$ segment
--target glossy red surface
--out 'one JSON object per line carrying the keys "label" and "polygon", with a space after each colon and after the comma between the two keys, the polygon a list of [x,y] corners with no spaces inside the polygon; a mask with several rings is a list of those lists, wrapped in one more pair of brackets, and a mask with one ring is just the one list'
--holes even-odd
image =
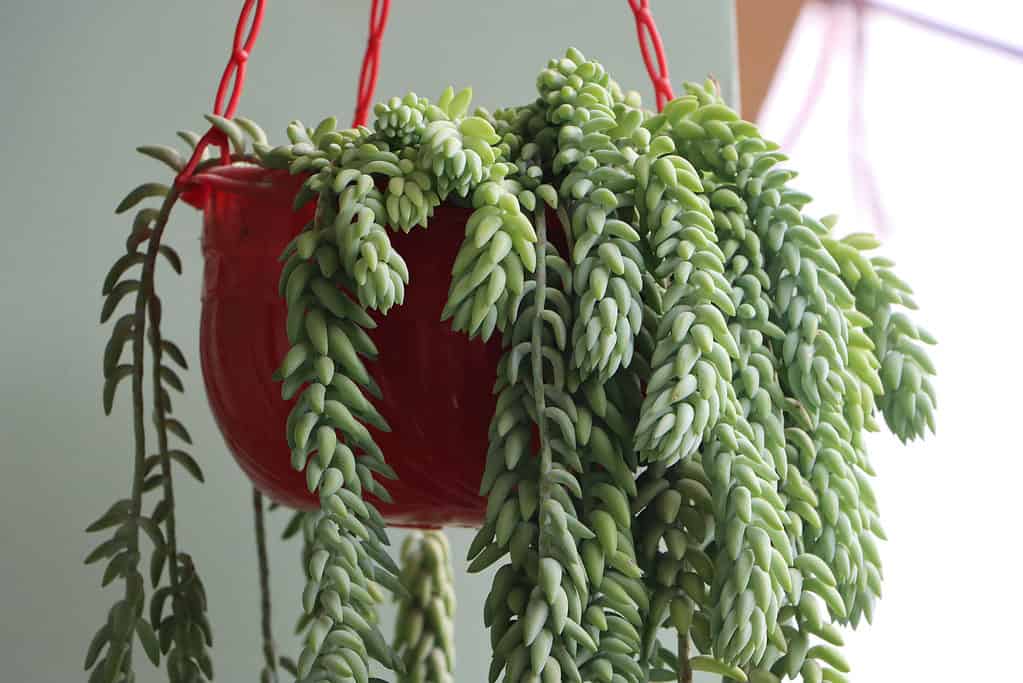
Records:
{"label": "glossy red surface", "polygon": [[[469,213],[466,209],[439,206],[427,229],[416,228],[409,234],[391,233],[392,242],[409,264],[410,280],[404,305],[391,310],[372,333],[381,357],[368,366],[381,388],[385,399],[375,402],[393,431],[373,434],[400,479],[384,482],[395,501],[378,506],[389,523],[405,526],[478,526],[482,521],[486,500],[477,495],[487,447],[487,430],[496,401],[491,391],[500,354],[498,338],[486,344],[451,331],[440,319],[450,279],[450,271]],[[307,492],[304,475],[291,469],[284,424],[291,404],[281,399],[280,386],[270,378],[289,347],[284,330],[285,304],[277,293],[278,255],[309,218],[310,211],[294,213],[290,207],[301,178],[251,169],[221,169],[217,173],[251,184],[256,191],[234,192],[208,186],[185,198],[204,208],[203,250],[205,262],[200,348],[202,370],[213,414],[235,459],[255,485],[279,503],[296,508],[316,508],[318,500]]]}

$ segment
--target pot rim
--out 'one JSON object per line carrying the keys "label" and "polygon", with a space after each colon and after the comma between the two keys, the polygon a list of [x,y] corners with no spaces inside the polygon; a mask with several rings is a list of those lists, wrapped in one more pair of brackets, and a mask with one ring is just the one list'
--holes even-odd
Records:
{"label": "pot rim", "polygon": [[[245,161],[237,161],[227,165],[215,166],[196,174],[191,178],[189,186],[182,195],[182,200],[197,209],[203,210],[208,193],[212,191],[220,191],[243,195],[258,195],[277,186],[289,183],[294,184],[296,193],[300,184],[312,173],[291,174],[288,170],[268,168],[256,163]],[[436,212],[454,211],[469,214],[473,213],[474,208],[456,202],[449,198],[433,208],[431,215]]]}
{"label": "pot rim", "polygon": [[213,190],[230,192],[236,194],[257,194],[278,184],[282,178],[292,179],[296,182],[303,180],[308,175],[293,176],[285,169],[271,169],[256,163],[245,161],[237,161],[227,165],[214,166],[192,176],[182,198],[193,207],[202,210],[208,193]]}

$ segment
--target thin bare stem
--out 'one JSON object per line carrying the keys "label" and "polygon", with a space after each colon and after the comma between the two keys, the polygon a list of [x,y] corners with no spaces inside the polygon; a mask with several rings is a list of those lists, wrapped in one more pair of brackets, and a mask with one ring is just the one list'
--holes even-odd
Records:
{"label": "thin bare stem", "polygon": [[693,672],[689,658],[689,640],[688,633],[678,632],[678,683],[693,683]]}
{"label": "thin bare stem", "polygon": [[253,506],[261,601],[261,621],[263,645],[263,654],[265,662],[265,671],[269,673],[269,680],[274,683],[278,681],[275,649],[272,632],[271,594],[269,584],[269,570],[265,528],[265,514],[262,494],[254,486],[253,491]]}

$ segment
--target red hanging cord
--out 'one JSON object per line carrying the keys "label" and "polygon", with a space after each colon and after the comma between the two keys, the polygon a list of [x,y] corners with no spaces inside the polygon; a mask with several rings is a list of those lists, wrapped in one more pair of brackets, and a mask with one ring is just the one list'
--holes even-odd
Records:
{"label": "red hanging cord", "polygon": [[[219,83],[214,104],[214,114],[230,118],[234,116],[245,81],[247,61],[261,28],[265,9],[265,0],[245,0],[236,26],[231,55]],[[649,0],[628,0],[634,14],[641,53],[655,91],[658,109],[662,108],[673,96],[663,44],[649,8]],[[353,126],[365,125],[377,83],[379,70],[381,45],[390,10],[390,0],[372,0],[368,38],[361,68]],[[190,159],[176,179],[176,184],[181,185],[188,183],[207,146],[213,145],[220,148],[223,163],[230,163],[230,148],[225,134],[214,126],[199,140]],[[254,9],[255,11],[248,33],[244,30]],[[229,87],[232,91],[225,109],[224,103]]]}
{"label": "red hanging cord", "polygon": [[[668,101],[674,98],[669,76],[667,62],[662,41],[649,7],[649,0],[628,0],[635,17],[637,36],[642,56],[649,76],[655,91],[657,107],[660,112]],[[651,45],[653,49],[653,57],[650,49]]]}
{"label": "red hanging cord", "polygon": [[361,68],[358,90],[356,108],[353,121],[353,127],[365,125],[367,121],[377,83],[380,59],[380,49],[389,14],[390,0],[372,0],[369,27],[369,34]]}
{"label": "red hanging cord", "polygon": [[[226,67],[219,84],[215,100],[214,113],[229,118],[234,117],[245,79],[247,61],[262,25],[265,6],[263,0],[246,0],[236,26],[231,57]],[[247,36],[243,33],[254,4],[256,12]],[[231,96],[226,110],[223,109],[223,100],[234,76]]]}
{"label": "red hanging cord", "polygon": [[[265,0],[245,0],[235,30],[231,55],[220,80],[215,97],[213,114],[231,119],[235,114],[243,88],[246,75],[246,65],[262,25],[265,8]],[[226,135],[216,127],[211,127],[198,142],[188,162],[176,178],[175,185],[182,186],[189,182],[207,147],[213,145],[220,148],[223,164],[230,164],[230,148]],[[255,10],[248,33],[244,31],[254,9]],[[224,103],[230,87],[231,93],[225,109]]]}
{"label": "red hanging cord", "polygon": [[[655,91],[658,110],[674,97],[662,41],[649,7],[649,0],[628,0],[634,14],[641,53]],[[390,0],[373,0],[370,13],[369,34],[362,64],[353,127],[366,124],[377,82],[380,60],[381,45],[389,14]]]}

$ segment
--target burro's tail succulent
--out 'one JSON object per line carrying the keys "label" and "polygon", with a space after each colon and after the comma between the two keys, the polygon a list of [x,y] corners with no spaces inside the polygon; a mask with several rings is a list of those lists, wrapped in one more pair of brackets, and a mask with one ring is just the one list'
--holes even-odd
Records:
{"label": "burro's tail succulent", "polygon": [[[487,460],[479,492],[488,499],[485,519],[468,552],[470,572],[498,565],[482,611],[493,649],[489,680],[627,683],[691,679],[694,669],[741,681],[846,681],[841,628],[870,619],[881,590],[880,523],[864,436],[884,422],[904,442],[933,430],[936,405],[929,334],[907,316],[915,301],[869,234],[838,234],[835,219],[808,214],[810,197],[796,188],[782,152],[723,102],[713,82],[689,85],[657,114],[617,84],[600,64],[571,49],[542,68],[532,102],[492,112],[471,108],[471,91],[448,89],[435,101],[413,94],[378,104],[374,126],[340,130],[335,120],[288,126],[288,143],[276,146],[248,119],[208,118],[232,142],[235,162],[285,170],[305,178],[294,205],[315,204],[313,218],[280,256],[280,294],[286,301],[288,350],[275,377],[294,406],[281,439],[321,507],[303,517],[302,654],[281,664],[301,681],[369,681],[374,666],[393,671],[397,681],[454,681],[454,591],[447,541],[435,530],[409,536],[399,565],[389,556],[387,526],[372,501],[390,499],[380,479],[396,476],[370,430],[390,428],[373,403],[381,395],[368,361],[386,364],[372,341],[379,317],[401,304],[416,280],[389,237],[396,231],[428,230],[435,207],[445,203],[471,208],[442,317],[458,332],[502,342],[488,452],[451,454]],[[161,301],[154,286],[157,264],[182,265],[163,237],[179,189],[149,182],[129,193],[118,212],[155,197],[163,203],[138,210],[125,248],[104,285],[103,321],[114,322],[104,361],[104,406],[110,412],[119,383],[131,379],[136,443],[131,491],[88,528],[110,534],[86,559],[105,562],[104,585],[117,580],[124,590],[88,648],[89,681],[132,681],[134,638],[154,664],[164,660],[172,682],[212,679],[211,632],[195,562],[179,548],[172,479],[178,469],[202,479],[184,427],[172,414],[170,392],[182,390],[183,353],[160,333]],[[379,633],[375,609],[390,590],[400,603],[394,646]],[[157,146],[139,150],[179,171],[185,162],[175,149]],[[153,405],[145,403],[145,359],[152,360]],[[151,596],[139,566],[148,537]],[[665,647],[662,630],[673,630],[677,647]],[[270,657],[266,676],[278,676]]]}

